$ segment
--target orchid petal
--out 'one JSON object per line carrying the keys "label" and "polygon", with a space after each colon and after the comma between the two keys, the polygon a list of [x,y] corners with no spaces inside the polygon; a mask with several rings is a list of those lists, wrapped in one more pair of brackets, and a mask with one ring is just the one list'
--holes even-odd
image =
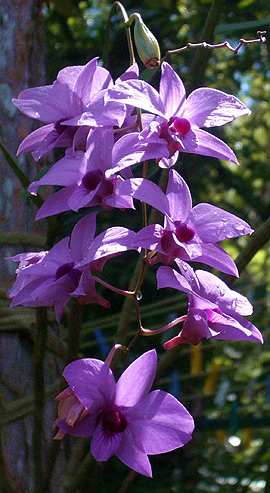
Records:
{"label": "orchid petal", "polygon": [[210,243],[208,244],[200,243],[202,253],[195,258],[191,258],[183,252],[181,255],[181,259],[187,261],[194,261],[203,263],[215,268],[223,272],[234,276],[239,277],[238,269],[235,263],[232,259],[219,245]]}
{"label": "orchid petal", "polygon": [[95,72],[97,68],[97,62],[98,58],[96,57],[89,61],[83,68],[80,72],[76,80],[74,88],[74,92],[81,103],[77,108],[78,112],[84,109],[89,101],[91,92],[93,79]]}
{"label": "orchid petal", "polygon": [[127,428],[123,433],[123,434],[121,443],[117,451],[116,455],[126,466],[140,474],[144,475],[151,478],[152,476],[152,472],[151,465],[146,453],[145,453],[137,446],[135,438],[132,432],[128,426]]}
{"label": "orchid petal", "polygon": [[126,180],[121,187],[120,192],[125,195],[129,195],[150,205],[161,212],[168,215],[170,214],[168,201],[166,196],[157,185],[149,180],[141,178]]}
{"label": "orchid petal", "polygon": [[105,97],[106,103],[110,101],[115,101],[120,102],[131,105],[161,116],[164,116],[165,112],[164,106],[160,99],[159,94],[156,90],[145,81],[133,79],[126,82],[120,83],[115,86],[111,89],[109,89]]}
{"label": "orchid petal", "polygon": [[54,129],[54,124],[52,123],[47,125],[46,125],[39,128],[29,134],[21,143],[17,151],[17,155],[34,150],[37,147],[42,143],[49,133],[50,134]]}
{"label": "orchid petal", "polygon": [[12,102],[21,112],[32,118],[41,120],[46,123],[52,123],[72,116],[73,106],[72,94],[68,86],[68,85],[56,82],[51,85],[26,89],[20,93],[18,99],[13,99]]}
{"label": "orchid petal", "polygon": [[139,68],[137,63],[135,63],[129,67],[120,77],[116,79],[115,84],[116,84],[132,79],[137,79],[139,75]]}
{"label": "orchid petal", "polygon": [[150,250],[151,251],[157,250],[163,252],[163,250],[161,246],[160,241],[164,233],[164,229],[161,225],[157,224],[154,224],[147,226],[138,232],[134,238],[132,245],[137,248],[142,247]]}
{"label": "orchid petal", "polygon": [[199,145],[197,149],[193,149],[189,150],[181,149],[181,152],[189,152],[195,154],[205,155],[207,156],[214,157],[232,162],[239,164],[237,158],[231,148],[221,140],[211,134],[200,129],[194,128],[193,130],[197,137],[199,142]]}
{"label": "orchid petal", "polygon": [[247,116],[252,112],[239,99],[234,96],[212,88],[199,88],[192,92],[187,99],[186,105],[185,116],[191,123],[199,127],[207,127],[220,126],[230,122],[234,119],[246,114]]}
{"label": "orchid petal", "polygon": [[197,270],[196,274],[200,284],[200,288],[199,293],[202,297],[206,297],[212,302],[218,305],[224,313],[232,314],[237,313],[240,315],[251,315],[253,311],[252,305],[251,304],[246,297],[232,290],[221,280],[213,274],[202,270]]}
{"label": "orchid petal", "polygon": [[78,262],[79,260],[83,259],[85,252],[91,244],[94,237],[95,232],[96,228],[96,221],[97,213],[91,213],[79,220],[75,226],[73,230],[71,235],[70,246],[71,253],[73,260]]}
{"label": "orchid petal", "polygon": [[176,220],[186,222],[190,214],[192,206],[192,201],[190,191],[186,183],[183,179],[174,169],[169,172],[169,179],[166,192],[166,196],[168,200],[169,204],[170,214],[174,221]]}
{"label": "orchid petal", "polygon": [[48,185],[69,186],[77,184],[78,182],[84,174],[86,167],[87,162],[86,161],[85,154],[81,151],[77,151],[76,154],[72,154],[69,149],[66,156],[55,163],[45,175],[39,180],[34,182],[29,186],[28,191],[33,194],[36,195],[38,187],[42,185]]}
{"label": "orchid petal", "polygon": [[114,455],[115,455],[118,449],[122,439],[122,433],[117,433],[107,434],[103,429],[102,420],[96,428],[94,432],[93,437],[91,444],[91,452],[97,461],[106,461]]}
{"label": "orchid petal", "polygon": [[92,436],[95,430],[96,424],[96,415],[92,416],[88,415],[86,416],[80,420],[76,421],[74,425],[73,426],[69,426],[66,422],[66,420],[64,419],[57,420],[56,424],[60,429],[69,434],[72,435],[80,437],[88,437]]}
{"label": "orchid petal", "polygon": [[130,249],[134,249],[132,242],[135,236],[134,232],[122,227],[112,227],[103,232],[95,238],[85,253],[84,259],[77,263],[74,267],[80,267],[85,265],[93,261],[105,256],[111,255],[116,253],[120,253]]}
{"label": "orchid petal", "polygon": [[60,213],[66,211],[70,209],[68,202],[74,190],[74,185],[69,187],[65,187],[52,195],[46,200],[40,208],[37,214],[36,220],[40,219]]}
{"label": "orchid petal", "polygon": [[64,370],[63,375],[76,396],[85,408],[92,414],[107,405],[113,402],[115,394],[115,382],[113,374],[110,368],[102,361],[91,358],[84,358],[70,363]]}
{"label": "orchid petal", "polygon": [[161,390],[157,390],[152,392],[139,402],[131,409],[126,412],[129,420],[129,426],[136,440],[142,443],[144,450],[147,454],[158,454],[168,452],[184,445],[190,440],[194,427],[194,423],[191,416],[182,404],[171,395]]}
{"label": "orchid petal", "polygon": [[185,88],[180,78],[173,69],[167,62],[163,62],[161,68],[162,73],[161,74],[160,86],[159,90],[160,94],[160,98],[164,106],[166,114],[169,118],[175,115],[180,116],[182,115],[184,108],[186,93]]}
{"label": "orchid petal", "polygon": [[[157,367],[157,355],[155,350],[152,350],[145,353],[134,361],[124,372],[119,379],[116,385],[116,389],[115,402],[116,406],[120,406],[129,407],[133,406],[143,398],[149,391],[153,383]],[[132,392],[129,390],[132,389]]]}
{"label": "orchid petal", "polygon": [[114,174],[119,171],[134,164],[150,159],[153,159],[163,157],[168,157],[169,153],[166,141],[158,138],[158,132],[156,133],[156,137],[151,139],[143,138],[140,133],[134,132],[123,136],[114,144],[112,155],[112,168],[106,171],[106,177],[109,178]]}
{"label": "orchid petal", "polygon": [[228,238],[232,238],[252,233],[253,231],[249,225],[244,221],[236,216],[210,204],[204,203],[200,203],[192,209],[190,217],[190,224],[193,225],[201,240],[206,243],[216,243]]}

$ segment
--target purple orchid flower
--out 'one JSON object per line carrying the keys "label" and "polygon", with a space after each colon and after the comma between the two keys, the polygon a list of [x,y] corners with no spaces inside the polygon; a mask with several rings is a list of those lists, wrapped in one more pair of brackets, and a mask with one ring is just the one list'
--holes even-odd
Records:
{"label": "purple orchid flower", "polygon": [[70,386],[55,399],[59,401],[59,417],[55,425],[61,429],[55,437],[60,439],[65,432],[75,436],[86,437],[93,436],[91,444],[91,451],[96,461],[106,461],[115,454],[126,466],[141,474],[152,477],[152,471],[148,456],[167,452],[181,447],[190,441],[194,426],[193,419],[183,405],[170,394],[161,390],[156,390],[149,393],[155,376],[157,365],[157,355],[155,349],[145,353],[133,362],[124,372],[116,384],[112,371],[107,364],[100,360],[89,358],[74,361],[65,368],[63,375]]}
{"label": "purple orchid flower", "polygon": [[[152,135],[157,134],[159,138],[163,139],[169,154],[169,159],[161,159],[160,166],[169,167],[175,163],[178,157],[178,152],[187,152],[219,158],[238,163],[237,159],[234,153],[223,141],[201,129],[223,125],[245,114],[249,115],[250,111],[238,98],[215,89],[209,88],[200,88],[193,91],[186,100],[186,91],[180,78],[167,62],[163,61],[159,92],[146,82],[141,80],[131,80],[120,84],[108,90],[105,97],[106,101],[117,101],[134,106],[155,114],[155,118],[150,118]],[[143,138],[142,134],[137,134],[140,145]],[[122,142],[125,147],[125,137]],[[147,152],[144,159],[148,159]],[[134,138],[134,151],[136,146]],[[163,156],[155,156],[159,158]]]}
{"label": "purple orchid flower", "polygon": [[135,235],[134,246],[139,246],[150,250],[160,252],[150,261],[151,265],[160,261],[168,265],[176,258],[189,261],[195,261],[205,263],[226,273],[238,276],[237,267],[231,258],[217,243],[226,239],[252,233],[253,231],[247,223],[234,215],[207,203],[201,203],[192,208],[192,201],[189,189],[182,177],[174,170],[170,170],[166,196],[157,185],[150,181],[142,178],[126,180],[121,187],[120,193],[126,194],[145,202],[160,211],[165,215],[163,228],[160,224],[153,224],[144,228]]}
{"label": "purple orchid flower", "polygon": [[[37,129],[24,139],[18,150],[18,154],[29,151],[33,151],[33,157],[37,160],[46,155],[55,147],[68,147],[73,146],[80,149],[85,146],[85,140],[90,127],[121,125],[126,117],[127,109],[124,105],[113,102],[105,106],[104,96],[107,89],[113,87],[113,81],[109,72],[102,67],[97,66],[97,58],[93,58],[84,66],[78,66],[66,67],[59,72],[56,81],[51,85],[26,89],[20,93],[18,99],[13,99],[13,104],[26,115],[47,123],[44,127]],[[138,76],[138,68],[136,63],[117,79],[116,83]]]}
{"label": "purple orchid flower", "polygon": [[160,267],[157,272],[158,289],[166,287],[170,287],[187,293],[189,304],[188,313],[184,322],[182,331],[175,337],[164,344],[164,349],[170,349],[181,343],[188,343],[196,345],[200,342],[202,338],[210,338],[228,340],[245,340],[263,343],[262,333],[249,321],[241,317],[251,315],[253,311],[253,307],[246,297],[232,290],[222,281],[211,273],[200,270],[194,271],[189,265],[181,261],[177,261],[181,274],[169,267]]}
{"label": "purple orchid flower", "polygon": [[8,293],[8,298],[13,298],[10,307],[21,305],[29,307],[46,306],[54,306],[56,320],[60,323],[64,309],[69,300],[75,297],[83,305],[91,303],[97,303],[107,308],[111,307],[109,301],[98,295],[95,289],[95,282],[91,272],[95,270],[100,272],[105,262],[115,255],[130,249],[135,233],[125,228],[119,227],[110,228],[94,238],[97,212],[84,217],[76,224],[70,237],[66,237],[61,240],[48,251],[23,253],[8,259],[21,262],[16,270],[17,279]]}
{"label": "purple orchid flower", "polygon": [[32,183],[28,189],[32,194],[36,194],[37,190],[40,185],[56,185],[65,186],[61,190],[55,193],[47,199],[38,212],[36,219],[42,218],[72,209],[77,212],[82,207],[88,207],[101,204],[103,208],[110,210],[113,206],[121,209],[130,208],[134,208],[132,198],[128,196],[119,195],[119,189],[124,180],[121,176],[114,176],[109,179],[105,179],[105,171],[111,167],[112,161],[112,151],[114,138],[112,127],[104,127],[90,130],[87,140],[87,148],[86,153],[70,149],[66,152],[66,156],[53,165],[51,169],[39,180]]}

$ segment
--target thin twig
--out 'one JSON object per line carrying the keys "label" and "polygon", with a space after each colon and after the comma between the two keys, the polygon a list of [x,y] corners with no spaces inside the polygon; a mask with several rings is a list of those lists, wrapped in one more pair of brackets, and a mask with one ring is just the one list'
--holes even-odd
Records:
{"label": "thin twig", "polygon": [[226,48],[235,53],[236,54],[243,45],[258,43],[264,43],[266,40],[266,36],[265,38],[266,31],[258,31],[259,38],[250,40],[247,40],[243,38],[240,39],[238,44],[235,48],[227,41],[220,43],[215,44],[211,44],[206,42],[192,43],[188,43],[183,47],[176,49],[167,51],[165,55],[169,56],[172,54],[176,54],[194,48],[217,49]]}

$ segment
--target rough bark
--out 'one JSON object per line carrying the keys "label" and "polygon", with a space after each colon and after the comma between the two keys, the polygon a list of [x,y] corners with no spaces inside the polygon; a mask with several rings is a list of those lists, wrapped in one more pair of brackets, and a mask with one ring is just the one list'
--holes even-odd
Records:
{"label": "rough bark", "polygon": [[[0,139],[14,159],[19,143],[39,125],[20,113],[12,103],[11,99],[18,96],[19,92],[26,88],[45,84],[44,55],[44,32],[42,8],[45,3],[38,0],[14,0],[0,2]],[[7,311],[8,302],[3,300],[0,303],[0,373],[0,412],[5,412],[7,405],[33,393],[32,374],[33,341],[27,333],[14,326],[12,332],[8,332],[10,317],[14,317],[16,313],[24,320],[23,310]],[[0,427],[0,455],[0,491],[21,492],[33,491],[33,461],[32,444],[33,412]],[[0,231],[39,234],[44,233],[44,224],[34,223],[36,207],[20,196],[23,190],[17,179],[9,168],[0,151],[0,204],[1,212]],[[0,294],[3,299],[5,291],[14,278],[14,270],[13,263],[4,261],[3,257],[27,250],[40,249],[35,246],[4,246],[2,241],[0,252]],[[45,411],[42,457],[46,459],[46,452],[52,437],[51,425],[56,407],[50,402]],[[60,373],[56,359],[52,354],[47,353],[45,359],[45,385],[52,383]],[[17,158],[17,163],[31,180],[37,173],[37,166],[31,157],[23,155]],[[32,325],[32,335],[35,330]]]}

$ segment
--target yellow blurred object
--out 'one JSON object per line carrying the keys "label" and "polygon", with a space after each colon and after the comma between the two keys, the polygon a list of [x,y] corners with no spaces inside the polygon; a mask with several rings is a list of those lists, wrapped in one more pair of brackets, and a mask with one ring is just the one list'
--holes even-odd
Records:
{"label": "yellow blurred object", "polygon": [[202,371],[202,353],[201,346],[202,348],[202,343],[200,342],[199,344],[195,346],[191,345],[190,360],[190,373],[195,376],[197,376],[201,375]]}

